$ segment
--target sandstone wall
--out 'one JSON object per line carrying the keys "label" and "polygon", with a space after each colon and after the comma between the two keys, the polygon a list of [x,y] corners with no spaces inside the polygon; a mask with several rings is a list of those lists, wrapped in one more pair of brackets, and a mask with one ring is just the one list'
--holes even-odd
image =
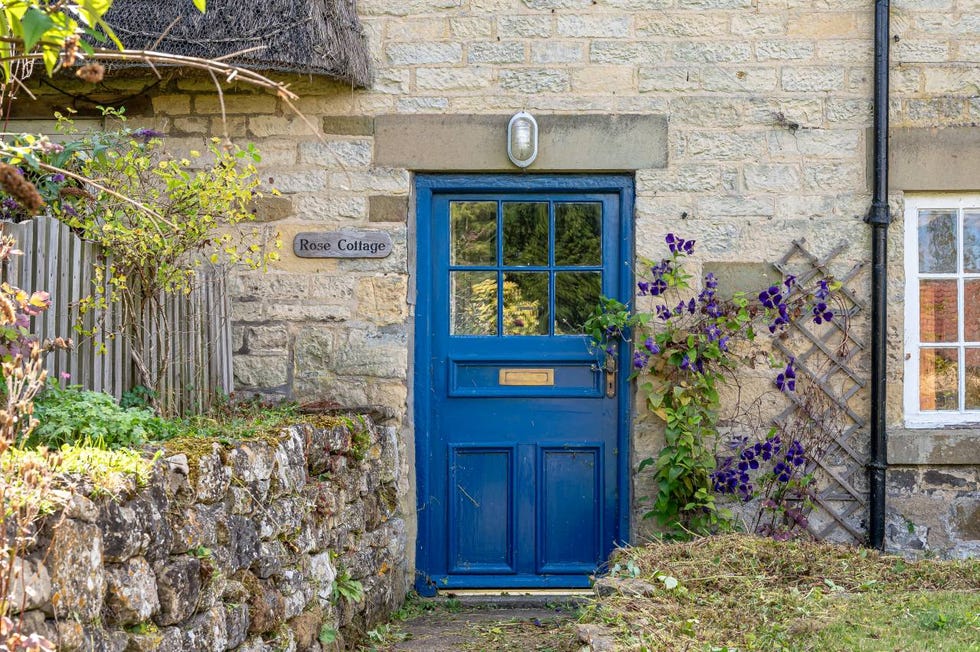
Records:
{"label": "sandstone wall", "polygon": [[[369,424],[366,430],[339,425],[331,428],[292,427],[267,440],[228,444],[185,442],[188,453],[167,452],[156,462],[150,484],[118,498],[76,495],[62,517],[50,517],[43,525],[37,546],[18,566],[26,582],[14,581],[13,604],[21,604],[21,586],[26,586],[26,629],[47,635],[64,652],[135,652],[305,650],[342,649],[345,634],[348,642],[379,622],[401,603],[407,583],[405,522],[396,509],[402,486],[394,430]],[[349,579],[362,582],[365,599],[356,605],[338,595],[335,583]],[[338,633],[338,644],[322,647],[317,639],[323,626]]]}

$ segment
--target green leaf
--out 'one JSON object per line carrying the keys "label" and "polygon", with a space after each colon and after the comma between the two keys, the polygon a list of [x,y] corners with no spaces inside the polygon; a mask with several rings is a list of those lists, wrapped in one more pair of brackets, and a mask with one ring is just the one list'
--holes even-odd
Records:
{"label": "green leaf", "polygon": [[32,50],[37,43],[42,39],[46,32],[55,26],[54,21],[44,12],[32,6],[28,8],[21,21],[23,32],[24,47],[26,51]]}
{"label": "green leaf", "polygon": [[206,0],[193,0],[195,6],[200,12],[204,13],[206,10]]}

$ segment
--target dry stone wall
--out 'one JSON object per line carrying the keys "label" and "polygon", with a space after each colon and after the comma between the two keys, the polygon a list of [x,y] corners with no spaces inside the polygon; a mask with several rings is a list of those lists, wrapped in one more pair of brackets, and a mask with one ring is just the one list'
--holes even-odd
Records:
{"label": "dry stone wall", "polygon": [[[388,616],[402,601],[406,588],[406,525],[397,508],[401,484],[394,429],[368,423],[366,428],[294,426],[268,439],[225,444],[189,441],[186,452],[164,452],[155,463],[149,485],[116,497],[100,497],[82,488],[62,514],[46,519],[34,551],[16,562],[24,583],[15,578],[13,604],[24,604],[26,628],[49,636],[62,652],[199,652],[287,650],[315,652],[340,648]],[[336,583],[361,582],[365,598],[356,604],[339,596]],[[337,643],[322,646],[318,640],[322,627],[337,634]]]}

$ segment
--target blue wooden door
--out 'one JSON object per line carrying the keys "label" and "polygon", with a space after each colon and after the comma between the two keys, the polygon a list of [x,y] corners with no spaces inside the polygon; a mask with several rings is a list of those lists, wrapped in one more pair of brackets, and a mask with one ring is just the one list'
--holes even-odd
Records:
{"label": "blue wooden door", "polygon": [[601,294],[625,298],[630,290],[632,180],[626,177],[424,176],[417,178],[418,265],[416,339],[416,455],[419,519],[418,590],[425,595],[444,588],[585,587],[590,574],[627,535],[628,480],[627,475],[628,351],[597,352],[580,330]]}

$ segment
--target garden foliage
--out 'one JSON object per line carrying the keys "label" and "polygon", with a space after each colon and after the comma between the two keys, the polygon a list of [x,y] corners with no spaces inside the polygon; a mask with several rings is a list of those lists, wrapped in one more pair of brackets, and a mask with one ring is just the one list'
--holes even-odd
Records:
{"label": "garden foliage", "polygon": [[[664,421],[666,444],[658,456],[641,461],[639,471],[651,466],[658,490],[647,517],[655,517],[671,536],[717,532],[733,526],[733,513],[719,504],[719,494],[747,501],[759,497],[763,517],[755,517],[752,528],[771,534],[790,532],[806,525],[802,509],[808,483],[807,463],[817,451],[804,451],[802,442],[789,433],[766,429],[759,433],[759,421],[745,427],[749,432],[721,432],[723,410],[738,414],[738,406],[724,406],[720,392],[725,385],[737,384],[739,373],[756,366],[760,358],[776,365],[758,339],[781,337],[794,319],[812,319],[817,325],[836,319],[830,305],[837,285],[824,279],[812,288],[802,288],[792,276],[756,294],[735,293],[730,299],[718,294],[718,280],[710,273],[704,277],[700,292],[691,287],[692,275],[685,270],[686,259],[694,253],[694,241],[667,234],[668,256],[658,261],[643,260],[637,294],[650,308],[636,309],[606,297],[584,327],[594,340],[612,355],[616,341],[633,342],[633,370],[650,411]],[[781,392],[797,392],[797,370],[793,358],[774,377],[774,388]]]}

